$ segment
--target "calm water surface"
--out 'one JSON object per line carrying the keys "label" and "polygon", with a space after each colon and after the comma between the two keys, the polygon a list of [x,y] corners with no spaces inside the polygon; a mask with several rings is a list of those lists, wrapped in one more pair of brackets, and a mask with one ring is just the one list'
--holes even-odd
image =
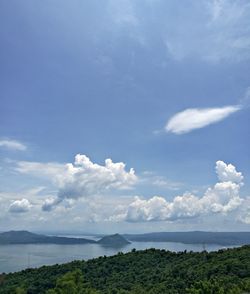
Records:
{"label": "calm water surface", "polygon": [[[130,244],[121,248],[104,247],[100,245],[96,244],[66,245],[44,244],[11,245],[0,245],[0,273],[5,272],[5,273],[17,271],[30,267],[39,267],[43,265],[50,265],[58,263],[65,263],[70,261],[83,259],[85,260],[105,255],[108,256],[116,254],[120,251],[124,252],[128,252],[135,248],[139,250],[150,248],[164,249],[177,252],[178,251],[202,251],[203,249],[202,244],[188,244],[169,242],[133,242]],[[211,244],[206,246],[206,251],[214,251],[226,247]]]}

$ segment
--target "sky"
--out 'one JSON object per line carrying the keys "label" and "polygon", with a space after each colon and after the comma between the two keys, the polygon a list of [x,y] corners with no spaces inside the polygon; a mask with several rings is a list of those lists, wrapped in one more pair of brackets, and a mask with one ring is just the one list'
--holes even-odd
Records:
{"label": "sky", "polygon": [[210,231],[250,231],[250,226],[250,49],[250,1],[238,0],[189,0],[185,1],[165,0],[100,0],[6,1],[0,1],[0,217],[0,230],[15,229],[27,229],[32,231],[100,233],[205,230]]}

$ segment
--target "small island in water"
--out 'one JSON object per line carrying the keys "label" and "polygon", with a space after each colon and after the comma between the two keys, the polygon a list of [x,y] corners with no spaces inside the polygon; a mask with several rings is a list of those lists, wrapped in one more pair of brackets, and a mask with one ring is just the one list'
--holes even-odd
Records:
{"label": "small island in water", "polygon": [[105,236],[96,243],[107,246],[123,246],[131,243],[121,235],[119,234],[113,234],[115,235],[111,235]]}

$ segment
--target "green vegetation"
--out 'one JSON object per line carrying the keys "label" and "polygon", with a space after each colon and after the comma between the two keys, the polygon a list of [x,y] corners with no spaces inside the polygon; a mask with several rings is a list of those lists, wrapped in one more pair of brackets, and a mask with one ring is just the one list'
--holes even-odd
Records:
{"label": "green vegetation", "polygon": [[207,253],[182,252],[176,253],[163,250],[150,249],[142,251],[133,250],[129,253],[125,254],[121,253],[110,257],[101,257],[86,261],[76,261],[62,265],[46,266],[36,269],[29,269],[19,272],[0,276],[0,293],[9,294],[7,293],[36,294],[42,293],[51,294],[65,294],[84,293],[95,294],[99,293],[116,294],[124,294],[128,293],[135,294],[145,293],[152,294],[182,293],[195,294],[227,294],[250,293],[250,245],[238,248],[223,250]]}

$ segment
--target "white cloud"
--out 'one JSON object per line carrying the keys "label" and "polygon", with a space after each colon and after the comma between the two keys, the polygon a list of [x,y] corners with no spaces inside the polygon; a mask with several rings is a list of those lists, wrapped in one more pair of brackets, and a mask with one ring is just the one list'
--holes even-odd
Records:
{"label": "white cloud", "polygon": [[223,161],[217,161],[216,164],[216,172],[218,176],[218,179],[222,182],[228,182],[228,181],[240,184],[243,180],[243,177],[241,172],[237,172],[235,166],[234,166],[231,164],[226,165]]}
{"label": "white cloud", "polygon": [[13,201],[9,207],[9,211],[13,213],[21,213],[28,212],[32,206],[30,202],[28,201],[30,200],[24,199],[20,199],[22,200],[17,200]]}
{"label": "white cloud", "polygon": [[213,187],[208,188],[201,198],[190,193],[186,193],[180,196],[176,196],[172,201],[168,201],[164,198],[160,196],[155,196],[147,200],[136,197],[133,202],[129,204],[127,208],[121,213],[111,217],[112,220],[124,220],[132,222],[145,221],[170,221],[201,216],[221,213],[222,214],[226,214],[238,208],[241,204],[243,200],[239,194],[243,178],[241,173],[237,172],[234,166],[230,164],[228,165],[221,161],[216,161],[216,170],[219,180]]}
{"label": "white cloud", "polygon": [[238,111],[242,108],[238,105],[229,106],[218,108],[202,108],[204,109],[195,108],[187,109],[176,114],[170,118],[165,127],[166,132],[171,132],[175,134],[182,134],[187,133],[195,129],[202,128],[220,121],[224,119],[233,113]]}
{"label": "white cloud", "polygon": [[[76,201],[77,200],[69,198],[65,199],[57,197],[58,198],[52,197],[50,197],[46,199],[45,200],[42,205],[42,210],[45,211],[49,212],[50,211],[57,207],[57,205],[59,209],[63,209],[67,210],[73,208],[74,205]],[[61,206],[59,206],[58,205],[59,204],[64,204]]]}
{"label": "white cloud", "polygon": [[121,162],[115,163],[110,159],[106,159],[104,165],[100,165],[92,162],[86,155],[77,154],[75,157],[75,162],[66,164],[29,162],[18,162],[16,170],[19,172],[47,178],[53,182],[58,189],[57,198],[51,199],[47,199],[43,205],[43,209],[48,211],[61,202],[66,199],[77,199],[82,197],[86,197],[102,193],[110,192],[112,190],[120,190],[131,189],[137,180],[135,172],[132,168],[127,172],[125,169],[125,164]]}
{"label": "white cloud", "polygon": [[19,142],[20,141],[5,139],[7,140],[0,140],[0,147],[2,147],[10,150],[25,151],[27,148],[23,143]]}

